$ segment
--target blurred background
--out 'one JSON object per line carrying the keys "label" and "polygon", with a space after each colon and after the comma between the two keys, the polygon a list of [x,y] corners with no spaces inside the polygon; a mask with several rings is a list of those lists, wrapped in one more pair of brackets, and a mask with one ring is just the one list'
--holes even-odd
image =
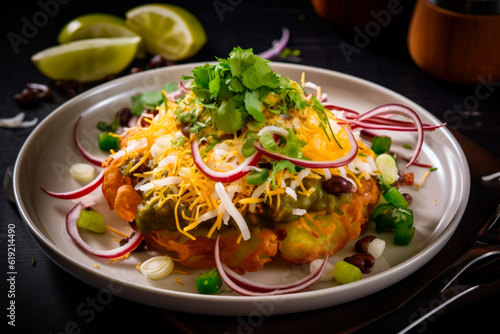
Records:
{"label": "blurred background", "polygon": [[[178,63],[209,61],[225,56],[237,45],[260,52],[270,48],[272,41],[281,37],[281,28],[286,26],[291,32],[288,48],[301,52],[298,57],[276,58],[272,61],[291,62],[321,67],[356,76],[379,84],[402,94],[418,103],[445,122],[482,146],[487,146],[491,135],[498,132],[500,122],[498,84],[490,84],[498,80],[498,68],[488,68],[482,72],[468,74],[469,81],[453,76],[454,68],[442,65],[459,58],[461,63],[455,66],[463,69],[473,61],[471,55],[484,54],[495,61],[499,60],[498,53],[484,52],[470,41],[480,39],[485,34],[478,31],[480,25],[476,22],[467,30],[475,37],[469,38],[461,31],[453,32],[456,27],[467,24],[455,17],[447,18],[454,24],[445,22],[439,27],[430,26],[428,8],[419,9],[423,16],[415,23],[413,39],[419,44],[412,48],[413,58],[409,51],[408,34],[410,23],[417,1],[407,0],[338,0],[334,1],[312,0],[269,1],[216,0],[212,1],[169,1],[190,11],[200,20],[207,34],[207,43],[195,55]],[[34,54],[57,44],[57,36],[62,27],[71,19],[87,13],[108,13],[124,18],[126,11],[147,1],[129,1],[122,3],[101,1],[57,0],[21,1],[10,2],[9,8],[2,12],[2,59],[0,67],[3,78],[1,91],[3,103],[0,107],[0,117],[14,116],[21,108],[11,98],[21,91],[27,82],[45,83],[53,86],[54,82],[40,74],[29,58]],[[53,102],[26,109],[28,119],[37,116],[44,117],[65,99],[55,93]],[[446,36],[452,53],[448,55],[437,47],[448,48],[442,40],[437,40],[433,50],[433,38],[441,30],[447,30]],[[149,58],[136,61],[119,75],[126,75],[132,66],[145,66]],[[490,83],[483,95],[476,97],[481,81]],[[499,37],[498,30],[492,30],[493,37],[480,43],[494,46],[493,39]],[[19,138],[14,132],[10,139],[20,147]],[[492,154],[500,155],[500,148],[494,145]],[[429,54],[436,62],[429,64]],[[474,63],[485,64],[484,58]],[[497,14],[494,23],[499,24]],[[93,83],[83,88],[99,84]],[[464,54],[470,58],[462,59]]]}

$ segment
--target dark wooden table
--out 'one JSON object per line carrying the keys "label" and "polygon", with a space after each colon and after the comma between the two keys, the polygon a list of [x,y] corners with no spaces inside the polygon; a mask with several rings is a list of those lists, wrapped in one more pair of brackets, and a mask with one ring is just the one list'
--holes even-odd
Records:
{"label": "dark wooden table", "polygon": [[[464,150],[471,170],[472,189],[462,222],[445,248],[427,264],[407,278],[391,287],[364,298],[329,308],[297,314],[229,317],[189,314],[146,306],[114,296],[105,306],[94,302],[99,291],[67,273],[48,258],[35,243],[22,222],[15,205],[0,193],[1,288],[1,326],[10,332],[29,333],[121,333],[156,330],[168,333],[268,333],[341,332],[359,323],[373,318],[395,307],[466,251],[470,247],[469,239],[492,213],[500,198],[500,181],[484,182],[479,177],[500,171],[500,83],[490,83],[488,97],[474,100],[479,86],[462,86],[435,80],[415,66],[408,54],[406,46],[406,32],[413,5],[413,1],[400,1],[402,11],[391,18],[391,24],[372,36],[366,44],[355,44],[355,35],[338,29],[318,18],[309,1],[273,1],[215,0],[211,1],[170,1],[181,5],[196,15],[207,30],[208,42],[196,56],[183,62],[211,61],[218,57],[225,57],[234,46],[251,47],[257,52],[265,50],[281,33],[281,27],[289,27],[291,34],[289,48],[301,50],[300,59],[278,59],[339,71],[380,84],[414,101],[448,124]],[[55,44],[58,31],[68,20],[85,13],[102,12],[123,16],[126,10],[138,5],[139,1],[110,2],[86,0],[13,1],[9,9],[4,7],[1,13],[2,36],[0,117],[12,117],[23,110],[28,120],[37,117],[42,120],[68,98],[55,92],[53,100],[30,108],[22,108],[13,101],[13,95],[21,91],[28,82],[44,83],[53,86],[53,82],[42,76],[30,62],[30,55]],[[500,297],[498,289],[489,296],[457,310],[447,312],[418,328],[420,332],[432,333],[460,326],[463,330],[472,329],[476,332],[489,329],[492,324],[497,324],[498,308],[486,305]],[[4,175],[7,168],[15,163],[16,156],[32,129],[0,129],[0,175]],[[16,265],[15,290],[15,327],[8,326],[7,293],[7,224],[15,224]],[[84,318],[76,311],[82,304],[91,311]]]}

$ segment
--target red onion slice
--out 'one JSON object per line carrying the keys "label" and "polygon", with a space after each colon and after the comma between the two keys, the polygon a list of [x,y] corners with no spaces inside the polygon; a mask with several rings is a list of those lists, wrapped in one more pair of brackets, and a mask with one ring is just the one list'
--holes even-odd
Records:
{"label": "red onion slice", "polygon": [[[374,129],[384,130],[399,131],[418,131],[417,127],[415,127],[414,123],[410,122],[403,121],[383,118],[374,117],[370,119],[363,121],[354,120],[346,123],[350,124],[353,128]],[[444,126],[446,124],[432,125],[422,123],[422,127],[424,131],[432,131],[439,128]]]}
{"label": "red onion slice", "polygon": [[269,49],[257,55],[261,57],[261,58],[268,59],[268,60],[274,57],[279,55],[287,45],[289,40],[290,34],[289,30],[287,28],[283,28],[282,31],[282,36],[280,40],[276,40],[272,42],[272,47]]}
{"label": "red onion slice", "polygon": [[333,110],[341,112],[343,112],[343,116],[347,119],[355,119],[359,117],[359,112],[349,109],[335,105],[331,103],[323,103],[323,106],[327,109],[331,111]]}
{"label": "red onion slice", "polygon": [[80,212],[84,207],[81,202],[78,202],[72,210],[67,214],[66,219],[66,226],[67,232],[73,240],[77,243],[79,247],[91,254],[99,257],[111,259],[123,257],[139,246],[143,238],[141,231],[136,230],[134,234],[130,237],[128,241],[125,245],[109,250],[98,250],[93,248],[84,241],[81,237],[79,233],[77,223],[80,216]]}
{"label": "red onion slice", "polygon": [[254,282],[240,276],[230,270],[220,262],[219,245],[219,236],[216,241],[215,250],[215,258],[216,266],[222,279],[227,286],[234,291],[240,294],[250,296],[264,296],[279,295],[302,291],[313,284],[320,279],[328,261],[328,252],[326,255],[323,264],[319,267],[317,271],[298,281],[289,284],[277,285],[270,285]]}
{"label": "red onion slice", "polygon": [[181,81],[179,81],[179,86],[182,93],[186,94],[190,93],[190,84],[187,85],[187,86]]}
{"label": "red onion slice", "polygon": [[[397,104],[386,104],[373,109],[361,115],[357,118],[356,122],[361,122],[363,125],[363,121],[367,120],[375,116],[386,114],[396,114],[400,115],[405,116],[413,120],[418,134],[417,144],[412,157],[406,167],[409,167],[415,160],[417,158],[423,144],[424,136],[424,130],[423,125],[417,113],[411,109],[405,106]],[[401,130],[397,130],[397,127],[388,126],[389,128],[385,127],[385,129],[391,129],[397,131],[407,131],[408,128]]]}
{"label": "red onion slice", "polygon": [[297,166],[308,168],[332,168],[344,166],[348,164],[354,160],[357,154],[358,150],[358,145],[356,140],[353,134],[349,128],[344,127],[346,133],[350,144],[350,149],[348,153],[343,157],[336,160],[330,161],[311,161],[293,158],[274,152],[268,150],[263,147],[260,141],[255,141],[254,146],[259,152],[268,157],[277,161],[284,160],[288,160]]}
{"label": "red onion slice", "polygon": [[56,192],[49,191],[41,187],[39,188],[49,195],[56,198],[61,199],[76,199],[84,196],[90,193],[94,190],[101,185],[104,179],[104,169],[93,181],[81,188],[72,191],[60,193]]}
{"label": "red onion slice", "polygon": [[261,158],[262,154],[257,152],[247,159],[235,169],[227,172],[223,172],[215,171],[209,168],[205,163],[202,158],[200,154],[198,140],[193,140],[190,144],[194,163],[195,163],[199,170],[212,180],[225,183],[236,181],[250,172],[249,166],[255,166]]}
{"label": "red onion slice", "polygon": [[81,120],[81,116],[80,116],[77,121],[74,130],[74,140],[78,150],[83,155],[85,159],[91,163],[96,166],[102,167],[104,160],[100,158],[94,156],[84,149],[79,140],[78,132],[80,122]]}

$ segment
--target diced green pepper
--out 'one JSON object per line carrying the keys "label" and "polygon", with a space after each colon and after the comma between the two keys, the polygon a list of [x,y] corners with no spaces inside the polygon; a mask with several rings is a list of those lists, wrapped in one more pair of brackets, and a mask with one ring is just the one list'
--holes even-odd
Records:
{"label": "diced green pepper", "polygon": [[119,138],[112,135],[107,132],[103,132],[98,135],[98,140],[100,149],[105,152],[110,152],[111,150],[118,151],[121,147]]}
{"label": "diced green pepper", "polygon": [[396,224],[394,219],[392,215],[390,214],[384,214],[379,216],[378,216],[376,220],[375,219],[377,233],[381,233],[387,230],[391,230],[396,228]]}
{"label": "diced green pepper", "polygon": [[392,213],[392,211],[396,208],[393,204],[387,203],[383,204],[381,204],[375,207],[371,214],[370,218],[375,221],[376,220],[378,216],[385,214]]}
{"label": "diced green pepper", "polygon": [[399,222],[401,223],[396,224],[396,228],[394,233],[393,242],[396,245],[404,246],[408,245],[411,241],[413,237],[416,228],[412,227],[408,228],[406,224],[403,222]]}
{"label": "diced green pepper", "polygon": [[201,294],[216,294],[220,289],[222,285],[222,280],[216,268],[213,268],[209,270],[198,275],[196,279],[196,284],[198,289]]}
{"label": "diced green pepper", "polygon": [[409,205],[405,198],[401,193],[396,187],[392,187],[389,191],[385,192],[383,195],[386,200],[397,207],[402,208],[407,208]]}
{"label": "diced green pepper", "polygon": [[246,177],[246,183],[250,185],[258,185],[263,183],[268,179],[270,174],[270,170],[266,168],[264,168],[260,171],[256,171],[256,170],[250,172]]}
{"label": "diced green pepper", "polygon": [[389,151],[392,142],[390,137],[382,136],[377,136],[373,138],[371,147],[372,151],[377,154],[381,154],[386,152]]}
{"label": "diced green pepper", "polygon": [[377,233],[381,233],[387,230],[395,230],[394,243],[398,245],[407,245],[411,240],[415,229],[413,226],[414,219],[412,210],[407,208],[399,208],[392,204],[388,203],[379,205],[373,210],[371,216],[370,215],[371,220],[375,221],[375,225]]}

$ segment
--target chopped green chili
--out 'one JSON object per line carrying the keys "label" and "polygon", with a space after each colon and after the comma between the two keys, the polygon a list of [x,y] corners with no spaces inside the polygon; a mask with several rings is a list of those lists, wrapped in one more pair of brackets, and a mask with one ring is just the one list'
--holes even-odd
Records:
{"label": "chopped green chili", "polygon": [[119,138],[114,136],[107,132],[103,132],[98,135],[98,141],[100,149],[105,152],[110,152],[111,150],[118,151],[121,147]]}
{"label": "chopped green chili", "polygon": [[246,183],[250,185],[256,185],[264,183],[269,177],[270,173],[270,169],[264,168],[260,171],[255,170],[250,172],[246,177]]}
{"label": "chopped green chili", "polygon": [[383,195],[386,200],[397,207],[404,208],[408,208],[409,204],[405,198],[401,193],[396,187],[392,187],[386,192]]}
{"label": "chopped green chili", "polygon": [[393,242],[395,245],[404,246],[408,245],[411,241],[413,237],[416,228],[412,227],[408,228],[406,224],[403,222],[399,222],[401,223],[396,224],[395,232],[394,233]]}
{"label": "chopped green chili", "polygon": [[390,149],[392,141],[390,137],[382,136],[377,136],[373,138],[371,147],[372,151],[378,155],[386,152]]}
{"label": "chopped green chili", "polygon": [[202,273],[197,276],[196,280],[196,284],[198,289],[201,294],[216,294],[220,289],[222,285],[222,280],[216,268],[213,268],[209,270]]}
{"label": "chopped green chili", "polygon": [[394,244],[399,245],[407,245],[411,240],[413,236],[415,228],[413,227],[414,219],[413,211],[410,209],[397,207],[390,203],[386,203],[377,206],[372,212],[370,217],[375,223],[377,233],[381,233],[390,230],[394,230]]}

